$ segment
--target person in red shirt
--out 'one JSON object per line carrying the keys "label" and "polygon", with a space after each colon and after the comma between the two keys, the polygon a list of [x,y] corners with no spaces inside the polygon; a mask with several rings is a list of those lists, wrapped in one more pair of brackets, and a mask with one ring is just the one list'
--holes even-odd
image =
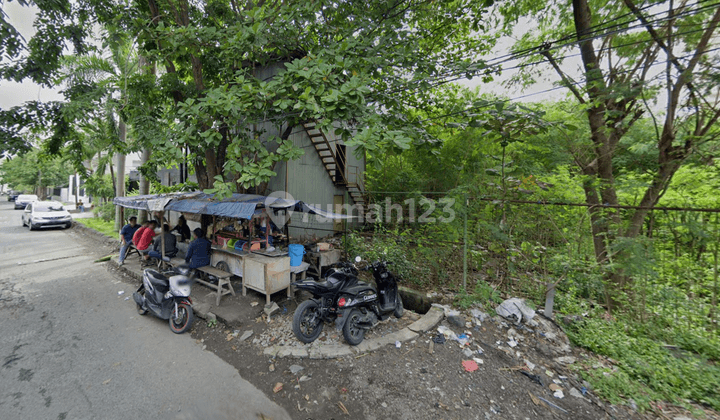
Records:
{"label": "person in red shirt", "polygon": [[137,248],[137,244],[138,244],[143,231],[147,229],[149,225],[149,221],[145,221],[139,229],[137,229],[132,238],[132,242]]}
{"label": "person in red shirt", "polygon": [[149,259],[149,255],[148,254],[151,250],[150,245],[155,234],[156,222],[152,220],[148,222],[148,227],[142,231],[137,243],[136,242],[136,247],[140,252],[143,256],[144,261],[147,263]]}

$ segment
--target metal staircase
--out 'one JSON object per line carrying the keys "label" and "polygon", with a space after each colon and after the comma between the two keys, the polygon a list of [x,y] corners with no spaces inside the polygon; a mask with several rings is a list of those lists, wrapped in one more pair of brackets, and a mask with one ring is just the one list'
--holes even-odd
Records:
{"label": "metal staircase", "polygon": [[364,188],[362,181],[362,175],[357,167],[353,166],[350,167],[345,164],[341,164],[338,160],[339,158],[346,162],[345,156],[338,156],[325,134],[315,122],[305,122],[303,126],[334,185],[346,188],[350,196],[357,206],[364,207],[366,203]]}

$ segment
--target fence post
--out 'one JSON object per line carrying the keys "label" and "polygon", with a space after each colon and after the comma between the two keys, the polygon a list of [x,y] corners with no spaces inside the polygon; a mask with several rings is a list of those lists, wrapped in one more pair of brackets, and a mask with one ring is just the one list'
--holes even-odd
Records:
{"label": "fence post", "polygon": [[467,254],[468,232],[468,215],[467,215],[469,207],[469,200],[466,194],[465,196],[464,227],[464,236],[463,259],[463,292],[467,293]]}

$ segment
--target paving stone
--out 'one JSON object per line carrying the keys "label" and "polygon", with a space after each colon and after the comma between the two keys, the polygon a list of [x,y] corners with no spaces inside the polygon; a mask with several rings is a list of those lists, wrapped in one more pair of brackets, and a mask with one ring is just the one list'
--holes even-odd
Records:
{"label": "paving stone", "polygon": [[285,348],[281,348],[277,354],[277,357],[289,357],[306,358],[310,355],[307,350],[303,348],[283,347]]}
{"label": "paving stone", "polygon": [[432,307],[421,319],[406,327],[410,330],[416,332],[424,332],[430,330],[442,320],[444,313],[442,309],[434,307]]}
{"label": "paving stone", "polygon": [[281,349],[276,346],[269,346],[271,347],[267,347],[263,350],[263,354],[265,355],[272,356],[278,356]]}
{"label": "paving stone", "polygon": [[352,355],[353,353],[349,345],[327,345],[319,347],[320,354],[325,358],[330,359],[337,358],[345,356]]}
{"label": "paving stone", "polygon": [[376,350],[380,348],[387,343],[380,342],[380,339],[374,339],[372,340],[365,340],[358,345],[353,347],[355,353],[363,353]]}

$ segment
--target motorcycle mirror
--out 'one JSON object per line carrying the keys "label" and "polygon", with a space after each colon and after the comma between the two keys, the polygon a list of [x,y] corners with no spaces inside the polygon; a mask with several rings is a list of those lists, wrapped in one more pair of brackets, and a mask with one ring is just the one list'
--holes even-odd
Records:
{"label": "motorcycle mirror", "polygon": [[355,258],[355,262],[358,263],[362,261],[361,257],[360,256],[356,256]]}

